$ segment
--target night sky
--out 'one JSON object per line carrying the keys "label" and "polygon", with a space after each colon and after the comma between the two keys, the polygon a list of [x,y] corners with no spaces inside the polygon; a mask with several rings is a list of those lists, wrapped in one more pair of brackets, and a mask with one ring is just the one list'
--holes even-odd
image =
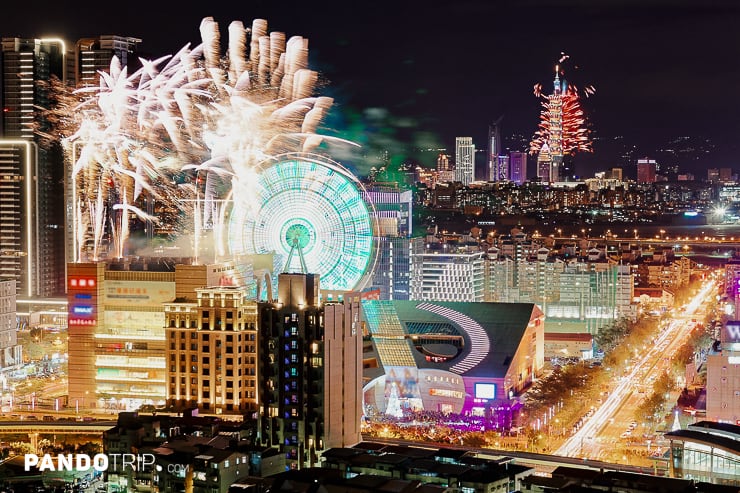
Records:
{"label": "night sky", "polygon": [[[706,167],[733,167],[740,172],[738,158],[740,67],[740,1],[640,0],[530,0],[496,1],[472,0],[455,2],[387,1],[337,3],[278,1],[224,2],[180,2],[170,1],[107,3],[117,10],[104,14],[88,3],[75,10],[66,2],[40,0],[26,3],[15,2],[0,13],[1,36],[37,37],[55,34],[72,41],[84,36],[115,34],[143,38],[142,49],[154,57],[174,52],[188,42],[198,43],[200,19],[209,15],[220,23],[224,46],[229,22],[240,19],[248,26],[253,18],[266,18],[271,29],[308,37],[312,68],[320,71],[326,83],[320,93],[335,97],[335,108],[326,130],[362,140],[375,133],[397,146],[451,146],[456,135],[472,135],[477,146],[484,147],[488,124],[502,116],[502,135],[520,134],[529,139],[537,127],[540,106],[531,89],[536,82],[550,90],[554,66],[562,51],[571,57],[565,65],[566,78],[578,86],[593,84],[597,93],[583,102],[597,140],[593,157],[575,159],[583,175],[618,164],[624,147],[634,149],[633,157],[654,156],[706,177]],[[706,153],[659,154],[657,149],[696,148],[707,138]],[[692,137],[690,143],[668,144],[680,135]],[[520,151],[521,144],[510,142],[511,149]]]}

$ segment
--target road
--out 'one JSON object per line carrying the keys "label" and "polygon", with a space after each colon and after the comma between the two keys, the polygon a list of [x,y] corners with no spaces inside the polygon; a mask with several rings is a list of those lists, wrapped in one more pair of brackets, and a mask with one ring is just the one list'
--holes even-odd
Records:
{"label": "road", "polygon": [[[602,458],[607,452],[615,450],[614,441],[628,430],[625,426],[633,418],[629,417],[641,399],[640,390],[647,390],[652,378],[656,377],[669,367],[670,361],[677,350],[685,341],[696,324],[693,320],[706,300],[715,295],[717,285],[710,279],[702,287],[692,300],[686,306],[685,311],[667,324],[661,334],[655,338],[653,345],[642,354],[633,359],[633,367],[616,381],[608,396],[583,426],[569,438],[555,452],[556,456]],[[640,424],[631,432],[636,434],[640,432]],[[604,457],[610,460],[615,457]]]}

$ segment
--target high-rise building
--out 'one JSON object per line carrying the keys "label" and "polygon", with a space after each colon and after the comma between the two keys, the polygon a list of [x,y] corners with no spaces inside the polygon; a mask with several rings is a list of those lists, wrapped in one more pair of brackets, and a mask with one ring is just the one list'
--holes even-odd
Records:
{"label": "high-rise building", "polygon": [[[100,86],[100,73],[110,73],[113,56],[117,58],[120,67],[125,67],[130,75],[139,68],[140,62],[138,57],[141,40],[137,38],[114,35],[102,35],[97,37],[90,37],[79,39],[70,53],[67,65],[68,80],[69,84],[79,88]],[[66,166],[64,175],[66,203],[65,212],[66,225],[75,225],[76,221],[74,206],[76,198],[74,195],[76,187],[72,174],[73,166]],[[66,253],[66,262],[76,262],[84,259],[78,258],[74,226],[66,227],[64,242]],[[71,154],[72,161],[76,162],[79,156],[78,151],[87,143],[80,141],[72,143]],[[148,221],[146,231],[149,238],[154,234],[155,225]],[[148,199],[146,205],[150,214],[154,206],[153,200]]]}
{"label": "high-rise building", "polygon": [[410,273],[412,253],[418,250],[423,243],[421,238],[414,239],[410,237],[413,229],[412,220],[412,212],[413,192],[409,190],[401,190],[397,186],[383,185],[376,185],[368,189],[368,194],[374,205],[375,239],[378,245],[378,253],[370,287],[379,290],[381,299],[408,299],[410,288]]}
{"label": "high-rise building", "polygon": [[259,304],[259,389],[260,419],[259,434],[262,444],[278,448],[286,460],[286,468],[298,469],[317,465],[319,452],[327,448],[355,444],[360,441],[361,396],[361,348],[362,334],[359,317],[359,296],[349,295],[338,304],[321,305],[319,294],[319,276],[312,274],[279,274],[278,299],[273,302]]}
{"label": "high-rise building", "polygon": [[438,181],[443,183],[447,182],[451,182],[455,180],[455,167],[453,162],[451,162],[449,155],[443,152],[438,155],[436,163],[436,169],[438,173]]}
{"label": "high-rise building", "polygon": [[474,180],[475,158],[475,147],[471,137],[456,137],[455,162],[455,181],[461,182],[465,186],[469,185]]}
{"label": "high-rise building", "polygon": [[495,163],[496,163],[494,175],[491,180],[497,182],[510,180],[510,174],[509,170],[510,166],[509,156],[506,155],[496,156]]}
{"label": "high-rise building", "polygon": [[74,75],[69,77],[76,87],[82,87],[99,86],[100,70],[107,73],[110,69],[112,60],[115,55],[122,67],[128,67],[129,74],[136,69],[139,63],[136,57],[137,52],[142,40],[137,38],[112,35],[102,35],[98,37],[83,38],[78,40],[75,46],[73,67]]}
{"label": "high-rise building", "polygon": [[484,302],[485,253],[481,251],[469,251],[465,249],[454,250],[428,251],[414,255],[412,260],[411,295],[411,300]]}
{"label": "high-rise building", "polygon": [[527,153],[513,151],[509,153],[510,175],[510,180],[518,185],[521,185],[527,181]]}
{"label": "high-rise building", "polygon": [[488,154],[487,159],[488,169],[484,180],[489,181],[500,181],[498,169],[498,157],[502,155],[503,146],[502,146],[499,123],[500,125],[501,117],[493,124],[488,127]]}
{"label": "high-rise building", "polygon": [[657,164],[655,160],[644,158],[646,159],[639,159],[637,162],[637,184],[648,184],[656,182],[656,178]]}
{"label": "high-rise building", "polygon": [[367,188],[367,193],[374,206],[373,218],[375,222],[376,236],[409,237],[412,232],[412,217],[413,191],[400,188],[397,184],[377,184]]}
{"label": "high-rise building", "polygon": [[[0,101],[3,110],[0,119],[0,206],[3,216],[0,222],[0,276],[16,279],[18,294],[29,297],[58,295],[64,292],[65,257],[64,252],[64,195],[58,192],[64,185],[64,166],[63,155],[59,141],[47,137],[53,134],[50,123],[44,116],[43,110],[53,107],[56,91],[66,83],[66,49],[63,41],[56,39],[2,38]],[[45,138],[37,138],[37,133],[45,134]]]}
{"label": "high-rise building", "polygon": [[181,408],[194,407],[207,413],[230,414],[257,410],[257,303],[247,299],[247,288],[232,286],[221,286],[195,289],[195,302],[165,303],[167,386],[167,403]]}
{"label": "high-rise building", "polygon": [[403,237],[377,237],[378,245],[378,253],[370,289],[379,291],[379,300],[408,300],[411,293],[411,278],[414,260],[418,254],[424,252],[424,238],[420,237],[415,238]]}
{"label": "high-rise building", "polygon": [[542,183],[549,183],[558,181],[557,173],[558,169],[557,163],[553,161],[552,157],[550,153],[548,144],[546,142],[539,151],[537,155],[537,176]]}
{"label": "high-rise building", "polygon": [[[104,262],[69,263],[68,270],[69,394],[69,405],[78,409],[105,408],[120,410],[134,410],[143,405],[165,405],[173,375],[180,380],[175,382],[175,393],[185,377],[185,400],[194,385],[199,391],[197,404],[227,410],[228,387],[225,382],[219,387],[217,377],[228,378],[228,360],[220,361],[228,352],[229,334],[227,328],[235,323],[242,323],[241,341],[249,347],[251,315],[247,303],[237,315],[226,307],[228,293],[215,289],[202,294],[200,303],[196,293],[198,288],[232,285],[237,274],[234,264],[190,265],[190,259],[138,258]],[[182,334],[189,338],[194,335],[211,337],[210,329],[223,331],[214,334],[212,347],[192,349],[193,339],[181,340]],[[169,328],[172,320],[181,331],[176,334],[176,363],[172,371],[170,343],[165,327]],[[201,374],[203,357],[212,357],[213,384]],[[192,372],[193,355],[201,356],[198,371]],[[232,371],[239,372],[239,363],[232,361]],[[240,376],[243,382],[249,382],[249,372]],[[251,368],[248,363],[242,358],[241,369]],[[228,303],[240,304],[231,294]],[[179,354],[187,355],[188,361],[181,361]],[[204,398],[205,389],[213,393]],[[179,351],[183,341],[186,349]],[[165,313],[165,305],[172,309]]]}
{"label": "high-rise building", "polygon": [[[571,179],[574,167],[572,157],[578,151],[591,152],[591,143],[588,129],[585,124],[584,112],[581,107],[579,94],[574,86],[568,84],[559,66],[556,66],[552,93],[548,95],[543,94],[537,89],[534,93],[543,99],[539,128],[530,145],[530,154],[540,154],[540,158],[545,145],[548,145],[548,152],[551,163],[548,182],[554,182]],[[538,176],[544,182],[543,175],[538,172]]]}
{"label": "high-rise building", "polygon": [[454,171],[454,165],[450,161],[450,156],[442,151],[437,157],[436,166],[437,171],[441,172],[446,171]]}

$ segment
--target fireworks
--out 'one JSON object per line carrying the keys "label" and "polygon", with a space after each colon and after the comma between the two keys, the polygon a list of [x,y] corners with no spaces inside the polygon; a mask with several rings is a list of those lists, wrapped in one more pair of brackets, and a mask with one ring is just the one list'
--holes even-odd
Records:
{"label": "fireworks", "polygon": [[[546,143],[551,156],[556,160],[565,155],[571,155],[577,152],[592,152],[590,136],[585,124],[585,119],[580,100],[580,92],[573,84],[569,85],[565,79],[559,78],[563,74],[560,65],[556,65],[553,92],[548,95],[543,95],[541,84],[534,84],[534,95],[543,99],[539,127],[530,144],[529,154],[537,154]],[[586,86],[583,92],[587,97],[594,94],[595,90],[593,86]],[[558,63],[564,62],[570,57],[562,52]]]}
{"label": "fireworks", "polygon": [[101,73],[100,87],[78,90],[84,101],[72,110],[78,124],[74,133],[65,140],[73,160],[72,181],[75,260],[96,260],[105,255],[106,236],[118,258],[125,255],[133,217],[144,224],[150,235],[163,214],[186,217],[193,221],[192,232],[197,256],[197,241],[203,229],[219,230],[223,225],[225,200],[249,202],[250,188],[254,182],[254,167],[262,161],[285,152],[310,151],[326,138],[315,132],[333,102],[331,98],[313,96],[319,75],[308,68],[308,40],[297,35],[287,40],[284,33],[268,32],[266,20],[254,20],[250,29],[235,20],[228,28],[228,51],[222,56],[218,24],[211,18],[204,18],[200,26],[202,44],[192,49],[187,45],[174,55],[152,60],[142,60],[142,67],[131,74],[114,57],[108,73]]}

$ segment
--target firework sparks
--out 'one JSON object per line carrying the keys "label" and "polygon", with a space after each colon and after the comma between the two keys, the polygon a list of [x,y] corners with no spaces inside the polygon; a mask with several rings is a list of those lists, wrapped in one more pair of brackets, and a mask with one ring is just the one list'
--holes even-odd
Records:
{"label": "firework sparks", "polygon": [[331,98],[313,96],[319,75],[308,68],[308,40],[297,35],[287,39],[284,33],[268,32],[266,20],[254,20],[250,30],[237,20],[229,24],[227,53],[222,55],[219,25],[211,18],[204,18],[200,25],[201,44],[193,48],[187,45],[174,55],[152,60],[142,60],[141,68],[131,73],[114,58],[108,73],[101,73],[100,87],[77,91],[85,100],[70,111],[79,118],[76,131],[65,141],[74,152],[73,182],[77,197],[74,216],[76,245],[75,260],[96,260],[103,255],[104,229],[106,222],[111,226],[108,235],[113,244],[116,257],[125,255],[131,217],[136,219],[153,229],[159,220],[151,203],[190,219],[196,256],[201,230],[214,227],[215,236],[222,237],[224,208],[223,197],[248,203],[254,165],[270,157],[286,152],[311,150],[328,138],[315,133],[333,102]]}
{"label": "firework sparks", "polygon": [[[553,92],[548,95],[542,94],[542,87],[539,83],[534,85],[534,95],[543,99],[539,126],[530,144],[529,154],[537,154],[546,144],[549,153],[554,156],[572,155],[578,152],[592,152],[592,145],[586,123],[584,113],[580,103],[580,92],[577,87],[567,82],[564,77],[560,77],[564,75],[560,65],[556,66]],[[595,93],[595,88],[591,84],[583,90],[587,97]],[[558,62],[560,64],[571,58],[562,52]]]}

